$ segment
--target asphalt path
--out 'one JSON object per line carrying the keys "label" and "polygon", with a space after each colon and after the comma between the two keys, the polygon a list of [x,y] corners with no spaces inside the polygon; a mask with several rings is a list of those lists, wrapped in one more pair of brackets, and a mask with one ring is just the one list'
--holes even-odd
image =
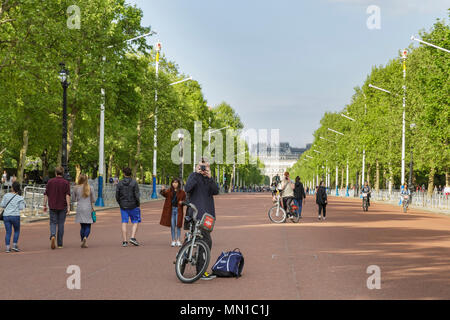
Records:
{"label": "asphalt path", "polygon": [[[0,229],[0,299],[217,299],[392,299],[450,299],[450,216],[410,209],[405,215],[398,206],[373,203],[367,212],[362,211],[359,199],[329,197],[327,221],[317,221],[317,208],[312,197],[308,197],[299,223],[274,224],[269,221],[267,212],[271,205],[271,196],[267,193],[235,193],[215,196],[217,220],[213,233],[212,264],[221,252],[239,248],[245,256],[244,274],[240,279],[219,278],[208,281],[200,280],[193,284],[183,284],[176,277],[173,263],[178,249],[170,247],[170,229],[159,225],[163,201],[148,202],[142,206],[143,217],[136,237],[142,246],[121,248],[120,214],[118,208],[99,212],[86,249],[80,248],[79,227],[71,216],[66,220],[64,248],[50,250],[48,221],[22,225],[19,245],[23,253],[4,253],[4,229]],[[67,273],[67,268],[72,265],[79,266],[81,273],[81,289],[68,290],[67,279],[72,275]],[[368,267],[380,270],[380,289],[368,289],[368,283],[375,284],[373,271],[368,273]]]}

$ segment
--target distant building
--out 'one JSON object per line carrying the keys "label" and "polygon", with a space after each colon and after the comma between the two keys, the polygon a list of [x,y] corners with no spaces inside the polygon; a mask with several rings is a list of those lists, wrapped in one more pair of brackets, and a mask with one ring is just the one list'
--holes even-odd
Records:
{"label": "distant building", "polygon": [[258,156],[261,162],[264,163],[265,167],[262,173],[270,178],[270,183],[272,183],[273,177],[277,175],[282,176],[284,172],[294,165],[302,154],[312,146],[309,144],[304,148],[299,148],[291,147],[288,142],[281,142],[278,146],[274,147],[270,146],[265,143],[261,143],[252,146],[251,153]]}

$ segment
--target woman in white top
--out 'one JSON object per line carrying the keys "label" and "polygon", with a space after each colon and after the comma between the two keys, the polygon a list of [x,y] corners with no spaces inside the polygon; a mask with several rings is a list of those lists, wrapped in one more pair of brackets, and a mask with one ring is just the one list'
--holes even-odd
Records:
{"label": "woman in white top", "polygon": [[24,199],[21,195],[22,194],[19,182],[14,182],[10,193],[5,194],[0,205],[0,207],[4,208],[3,215],[3,219],[6,232],[5,242],[6,246],[6,251],[7,253],[11,252],[10,243],[12,232],[13,227],[14,229],[13,246],[12,250],[16,252],[20,251],[17,245],[20,233],[20,211],[25,208],[25,204]]}

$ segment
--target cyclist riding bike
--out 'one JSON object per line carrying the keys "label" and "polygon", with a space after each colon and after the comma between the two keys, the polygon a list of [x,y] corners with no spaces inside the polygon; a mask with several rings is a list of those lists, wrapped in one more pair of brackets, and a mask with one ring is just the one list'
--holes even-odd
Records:
{"label": "cyclist riding bike", "polygon": [[361,190],[361,194],[367,193],[367,196],[368,206],[370,206],[370,200],[371,190],[370,186],[369,186],[367,181],[365,181],[364,185]]}
{"label": "cyclist riding bike", "polygon": [[290,211],[287,209],[291,207],[291,202],[293,201],[294,197],[294,193],[295,185],[292,180],[289,179],[289,172],[285,172],[283,181],[281,181],[281,194],[283,202],[283,207],[286,211],[287,214]]}
{"label": "cyclist riding bike", "polygon": [[407,186],[406,182],[401,190],[401,195],[403,199],[405,197],[403,196],[408,196],[408,201],[409,201],[411,194],[411,193],[408,187]]}

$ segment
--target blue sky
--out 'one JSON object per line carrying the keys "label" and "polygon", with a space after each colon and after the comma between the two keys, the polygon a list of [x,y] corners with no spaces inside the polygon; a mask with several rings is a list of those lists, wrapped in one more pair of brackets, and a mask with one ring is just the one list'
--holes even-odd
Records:
{"label": "blue sky", "polygon": [[[300,148],[313,141],[313,132],[318,128],[320,120],[326,111],[338,111],[350,102],[354,87],[361,85],[374,65],[384,64],[397,55],[398,51],[411,43],[410,36],[422,29],[429,30],[437,18],[447,18],[450,1],[444,0],[266,0],[126,0],[130,4],[135,4],[144,11],[143,25],[152,27],[159,34],[148,41],[153,43],[160,39],[164,55],[178,64],[182,72],[190,75],[201,84],[208,105],[214,106],[223,101],[228,102],[240,116],[246,128],[265,129],[280,129],[280,141],[287,141]],[[366,23],[370,15],[366,11],[371,4],[380,7],[381,29],[369,30]]]}

